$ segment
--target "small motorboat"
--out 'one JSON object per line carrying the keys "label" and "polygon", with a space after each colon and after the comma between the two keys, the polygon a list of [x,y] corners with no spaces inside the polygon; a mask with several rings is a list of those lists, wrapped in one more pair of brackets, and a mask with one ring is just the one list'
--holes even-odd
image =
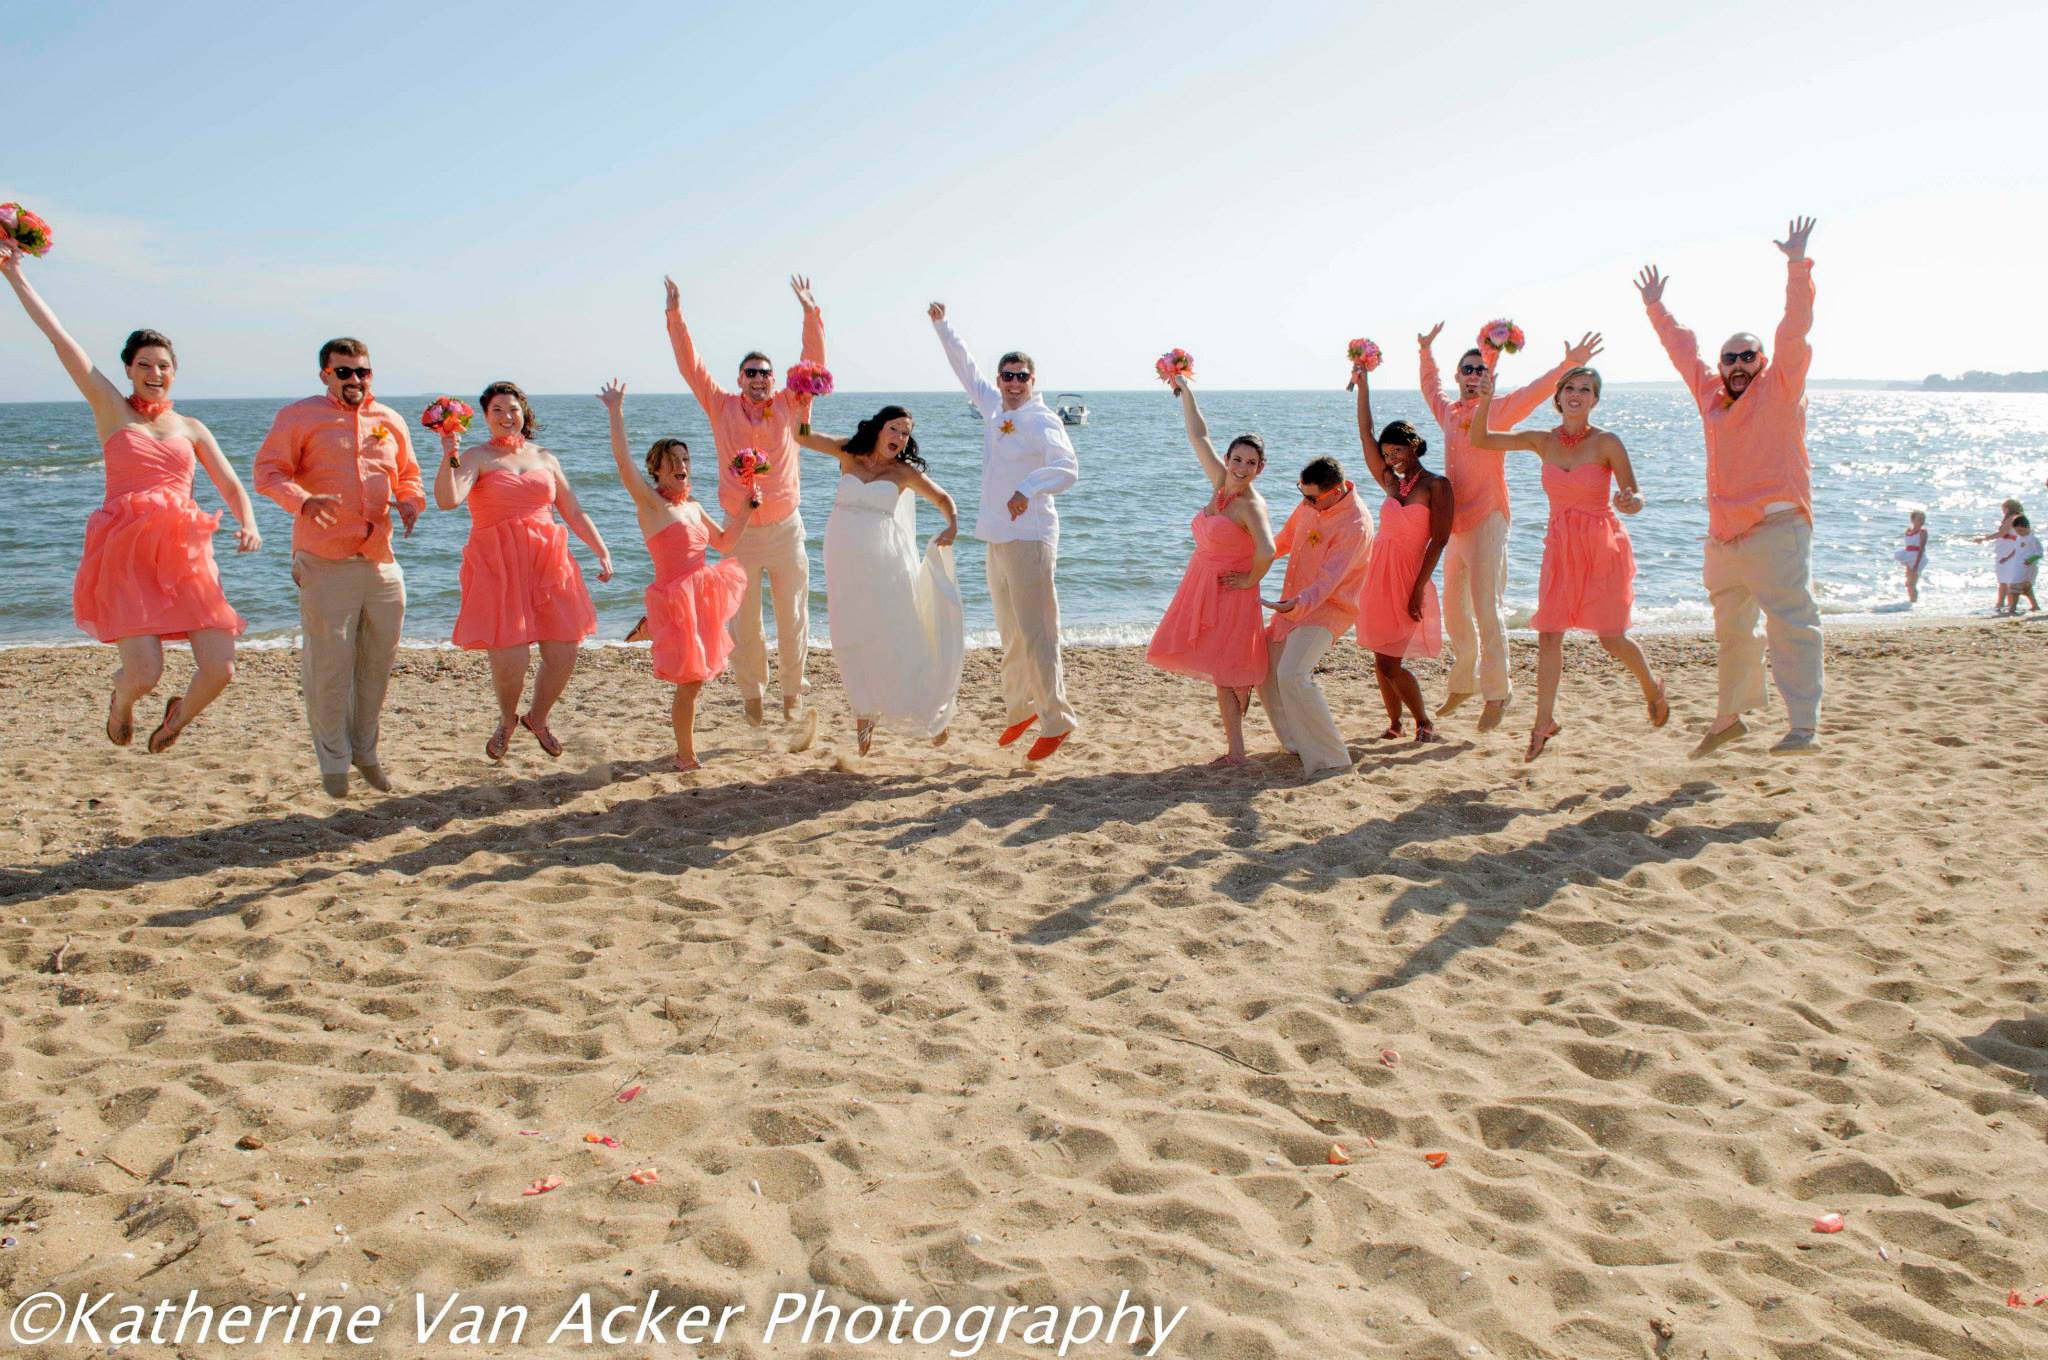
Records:
{"label": "small motorboat", "polygon": [[1080,393],[1059,393],[1057,399],[1056,411],[1065,426],[1084,426],[1088,424],[1089,411]]}

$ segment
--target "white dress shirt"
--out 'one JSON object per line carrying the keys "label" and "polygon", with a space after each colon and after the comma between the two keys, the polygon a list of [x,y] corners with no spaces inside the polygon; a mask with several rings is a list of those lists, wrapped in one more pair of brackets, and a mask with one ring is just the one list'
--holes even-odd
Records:
{"label": "white dress shirt", "polygon": [[[1015,410],[1004,410],[1001,395],[980,373],[966,347],[944,319],[934,323],[948,359],[966,393],[984,419],[984,445],[980,505],[974,534],[989,543],[1035,540],[1058,546],[1058,518],[1052,497],[1076,486],[1079,478],[1078,457],[1059,417],[1037,394]],[[1007,504],[1013,494],[1021,492],[1030,503],[1023,514],[1013,520]]]}

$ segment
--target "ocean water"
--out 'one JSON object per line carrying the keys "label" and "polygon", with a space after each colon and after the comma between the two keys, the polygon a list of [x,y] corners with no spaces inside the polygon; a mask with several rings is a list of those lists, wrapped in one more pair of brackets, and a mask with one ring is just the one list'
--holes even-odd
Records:
{"label": "ocean water", "polygon": [[[1901,572],[1892,558],[1911,508],[1928,511],[1931,550],[1914,618],[1983,612],[1996,592],[1989,547],[1968,540],[1996,526],[1999,501],[2012,495],[2048,511],[2048,394],[1979,394],[1819,389],[1811,392],[1808,440],[1814,467],[1814,576],[1824,612],[1843,619],[1904,612]],[[1209,491],[1183,436],[1177,405],[1165,389],[1088,394],[1091,423],[1073,430],[1083,481],[1058,502],[1063,527],[1058,581],[1065,634],[1075,644],[1143,641],[1165,607],[1191,550],[1189,522]],[[87,517],[102,501],[103,473],[88,408],[76,402],[0,404],[0,567],[0,644],[75,642],[69,592]],[[1706,517],[1700,420],[1689,398],[1675,385],[1610,386],[1597,418],[1628,444],[1648,505],[1627,523],[1638,563],[1636,627],[1641,631],[1709,629],[1712,620],[1699,579]],[[601,639],[618,639],[632,626],[651,575],[630,502],[611,467],[604,410],[594,396],[536,396],[538,439],[558,454],[613,553],[617,575],[600,585],[586,550],[574,544],[598,608]],[[963,533],[959,562],[971,642],[994,637],[980,546],[970,538],[978,501],[981,423],[958,390],[935,393],[836,394],[819,402],[813,423],[835,433],[889,401],[911,408],[934,476],[958,500]],[[1363,481],[1351,398],[1337,391],[1204,392],[1204,410],[1219,441],[1245,429],[1263,434],[1272,460],[1261,482],[1277,527],[1296,499],[1295,476],[1308,458],[1329,453]],[[257,497],[263,551],[238,556],[225,517],[215,546],[228,598],[250,623],[250,640],[292,641],[298,610],[287,567],[291,523],[275,504]],[[469,517],[430,507],[398,550],[408,581],[407,639],[422,646],[447,643],[459,603],[458,570]],[[1514,507],[1508,593],[1513,624],[1523,626],[1533,609],[1546,507],[1535,457],[1507,455]],[[685,437],[707,475],[712,452],[706,419],[689,395],[629,395],[628,428],[636,458],[657,434]],[[208,423],[244,480],[281,399],[182,401],[180,409]],[[822,535],[838,475],[828,459],[805,454],[802,506],[812,554],[812,632],[824,641]],[[1431,439],[1430,465],[1440,467],[1435,426],[1414,390],[1375,393],[1377,419],[1408,418]],[[428,398],[414,395],[386,399],[411,418]],[[202,472],[196,495],[209,510],[221,503]],[[922,535],[941,527],[930,506],[920,506]]]}

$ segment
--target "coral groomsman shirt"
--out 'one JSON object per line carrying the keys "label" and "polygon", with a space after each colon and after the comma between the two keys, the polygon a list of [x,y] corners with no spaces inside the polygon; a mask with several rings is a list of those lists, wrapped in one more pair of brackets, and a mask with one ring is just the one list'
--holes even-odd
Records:
{"label": "coral groomsman shirt", "polygon": [[[394,561],[390,507],[395,501],[423,511],[425,500],[422,479],[403,417],[374,399],[352,408],[324,394],[291,404],[280,411],[254,462],[254,486],[293,516],[293,550],[336,561],[359,556],[374,562]],[[323,528],[299,512],[313,495],[332,495],[340,501],[336,522]]]}

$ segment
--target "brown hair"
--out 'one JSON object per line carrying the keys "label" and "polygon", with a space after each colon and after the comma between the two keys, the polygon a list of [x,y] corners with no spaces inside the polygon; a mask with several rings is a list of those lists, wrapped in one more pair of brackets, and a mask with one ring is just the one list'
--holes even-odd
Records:
{"label": "brown hair", "polygon": [[132,365],[137,355],[142,349],[150,347],[162,347],[170,354],[174,368],[177,362],[174,348],[169,338],[159,331],[145,328],[135,330],[129,335],[121,352],[122,361],[124,368]]}
{"label": "brown hair", "polygon": [[1602,379],[1597,369],[1586,365],[1578,365],[1567,370],[1559,379],[1554,390],[1553,405],[1561,411],[1561,396],[1565,385],[1574,379],[1582,376],[1590,378],[1594,389],[1596,400],[1602,395]]}
{"label": "brown hair", "polygon": [[757,360],[772,367],[774,363],[769,356],[755,349],[743,356],[738,366],[738,370],[742,373],[750,362]]}
{"label": "brown hair", "polygon": [[478,399],[477,408],[479,412],[487,412],[490,401],[497,395],[511,395],[521,404],[523,421],[521,433],[523,438],[531,438],[536,428],[531,401],[519,386],[509,381],[499,381],[488,385]]}
{"label": "brown hair", "polygon": [[687,469],[690,461],[689,449],[686,441],[678,437],[663,437],[655,440],[650,446],[644,459],[649,481],[658,483],[666,466],[672,458]]}
{"label": "brown hair", "polygon": [[1385,425],[1380,434],[1379,443],[1383,445],[1390,443],[1406,446],[1413,449],[1418,460],[1427,452],[1427,443],[1408,421],[1396,420]]}
{"label": "brown hair", "polygon": [[332,356],[337,354],[353,357],[362,357],[368,354],[367,346],[359,340],[351,337],[339,337],[325,342],[320,350],[319,365],[322,370],[326,369]]}
{"label": "brown hair", "polygon": [[1335,459],[1328,456],[1319,456],[1308,463],[1303,469],[1299,481],[1327,490],[1341,486],[1344,480],[1341,466]]}
{"label": "brown hair", "polygon": [[1035,361],[1025,352],[1012,350],[1002,355],[998,362],[998,370],[1014,364],[1020,364],[1029,369],[1034,379],[1036,375]]}
{"label": "brown hair", "polygon": [[1254,449],[1258,457],[1260,468],[1264,467],[1267,458],[1265,446],[1262,437],[1255,433],[1248,432],[1234,437],[1226,447],[1225,458],[1227,459],[1231,450],[1241,444]]}

